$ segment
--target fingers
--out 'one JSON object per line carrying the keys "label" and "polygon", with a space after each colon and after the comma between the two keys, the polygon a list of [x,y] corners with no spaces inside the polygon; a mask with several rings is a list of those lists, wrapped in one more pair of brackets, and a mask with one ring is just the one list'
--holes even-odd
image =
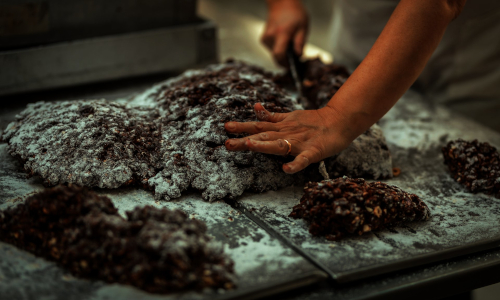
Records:
{"label": "fingers", "polygon": [[281,121],[285,119],[287,115],[286,113],[273,113],[268,111],[263,107],[261,103],[256,103],[254,108],[257,118],[264,122],[229,122],[225,123],[225,128],[227,132],[234,133],[244,133],[255,134],[268,131],[278,131],[278,126],[274,124]]}
{"label": "fingers", "polygon": [[286,53],[287,48],[292,38],[292,33],[288,31],[283,31],[277,35],[275,39],[273,49],[272,49],[275,60],[281,65],[286,67],[288,64]]}
{"label": "fingers", "polygon": [[279,64],[283,66],[287,66],[286,53],[287,46],[292,38],[292,34],[288,30],[282,29],[278,29],[274,26],[267,26],[261,38],[261,42],[271,51],[274,58]]}
{"label": "fingers", "polygon": [[302,152],[298,155],[295,158],[292,162],[283,165],[283,170],[285,173],[292,174],[300,171],[306,168],[311,163],[319,161],[319,154],[316,150],[312,149],[310,149]]}
{"label": "fingers", "polygon": [[300,29],[296,32],[293,43],[294,43],[294,50],[295,52],[299,57],[302,56],[307,33],[307,29],[305,28],[301,28],[303,29]]}
{"label": "fingers", "polygon": [[264,33],[262,34],[261,41],[269,50],[272,50],[273,48],[274,42],[275,30],[272,28],[274,27],[266,26]]}
{"label": "fingers", "polygon": [[230,133],[244,133],[255,134],[268,131],[277,131],[277,128],[275,124],[270,122],[241,122],[243,123],[237,122],[226,122],[225,127],[226,131]]}
{"label": "fingers", "polygon": [[[287,155],[289,150],[289,146],[284,139],[278,138],[279,133],[269,133],[262,133],[242,139],[234,139],[226,141],[226,148],[230,151],[235,151],[250,150],[250,151],[276,155]],[[307,150],[306,150],[299,153],[292,162],[287,163],[283,165],[283,170],[285,173],[292,174],[301,171],[311,164],[320,160],[321,160],[321,155],[316,149],[312,148]],[[298,153],[296,152],[300,149],[294,149],[292,145],[290,154]]]}
{"label": "fingers", "polygon": [[259,120],[264,121],[270,122],[274,123],[279,122],[285,119],[287,115],[286,113],[278,113],[270,112],[265,109],[261,103],[258,103],[254,105],[254,110],[256,115]]}
{"label": "fingers", "polygon": [[288,62],[286,52],[289,44],[293,42],[293,47],[295,52],[298,56],[302,55],[305,42],[307,34],[307,26],[301,26],[295,29],[291,28],[279,28],[275,26],[268,24],[265,29],[261,37],[261,42],[271,51],[274,58],[281,66],[288,67]]}
{"label": "fingers", "polygon": [[258,152],[268,154],[281,155],[285,155],[289,152],[289,147],[285,140],[281,139],[274,140],[270,141],[260,141],[253,139],[246,139],[245,145],[247,149],[254,152]]}
{"label": "fingers", "polygon": [[[286,155],[290,148],[284,139],[276,139],[275,133],[270,134],[268,133],[261,133],[261,134],[243,139],[226,140],[226,148],[231,151],[251,150],[250,151],[276,155]],[[292,162],[283,165],[283,170],[285,173],[292,174],[300,171],[304,169],[312,163],[319,161],[321,158],[318,152],[313,148],[300,152]],[[291,154],[300,149],[294,150],[292,145]],[[267,136],[263,135],[267,134]]]}
{"label": "fingers", "polygon": [[282,137],[281,136],[278,132],[264,132],[262,133],[256,134],[254,135],[239,139],[230,139],[225,142],[226,149],[230,151],[242,151],[249,150],[247,143],[248,138],[249,139],[257,141],[274,141]]}

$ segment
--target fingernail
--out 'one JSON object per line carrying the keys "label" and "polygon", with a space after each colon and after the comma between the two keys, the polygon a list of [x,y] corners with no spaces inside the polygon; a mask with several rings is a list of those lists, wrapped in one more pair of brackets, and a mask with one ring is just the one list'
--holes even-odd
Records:
{"label": "fingernail", "polygon": [[289,170],[284,172],[291,173],[292,173],[294,168],[293,169],[293,165],[291,164],[285,164],[284,166],[288,168],[288,169]]}
{"label": "fingernail", "polygon": [[235,124],[231,122],[227,122],[229,123],[226,123],[226,128],[231,130],[235,129]]}

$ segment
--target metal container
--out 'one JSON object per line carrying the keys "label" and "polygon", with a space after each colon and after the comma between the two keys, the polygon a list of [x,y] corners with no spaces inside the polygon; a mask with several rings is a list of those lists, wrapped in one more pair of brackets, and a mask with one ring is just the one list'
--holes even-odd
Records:
{"label": "metal container", "polygon": [[166,27],[152,30],[140,31],[123,34],[99,37],[6,51],[0,51],[0,95],[10,94],[47,89],[142,75],[173,71],[179,71],[192,67],[217,61],[216,40],[216,27],[211,21],[199,21],[191,24]]}
{"label": "metal container", "polygon": [[77,40],[108,35],[112,35],[191,23],[196,22],[196,0],[109,0],[103,1],[91,0],[0,0],[0,50],[10,49],[52,43]]}

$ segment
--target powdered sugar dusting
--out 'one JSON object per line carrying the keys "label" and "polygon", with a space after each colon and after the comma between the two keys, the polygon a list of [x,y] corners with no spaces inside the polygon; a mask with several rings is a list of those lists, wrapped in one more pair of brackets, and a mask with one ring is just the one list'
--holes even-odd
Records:
{"label": "powdered sugar dusting", "polygon": [[325,161],[326,167],[333,178],[342,176],[347,174],[351,177],[365,177],[377,179],[382,178],[390,178],[393,176],[392,169],[392,158],[382,131],[378,125],[374,124],[371,128],[352,142],[350,146],[343,151],[333,159],[329,159]]}
{"label": "powdered sugar dusting", "polygon": [[[237,197],[247,190],[261,192],[281,188],[304,180],[304,172],[291,175],[282,172],[282,165],[291,158],[248,152],[228,152],[223,144],[230,136],[225,132],[224,123],[228,121],[255,121],[254,104],[261,103],[270,113],[285,113],[301,107],[296,100],[274,83],[272,76],[261,69],[238,62],[230,62],[223,64],[213,65],[201,70],[191,70],[157,85],[134,97],[128,103],[123,101],[111,102],[101,100],[48,103],[40,102],[30,105],[7,127],[1,139],[9,143],[8,152],[23,161],[25,170],[31,175],[40,175],[47,186],[63,183],[74,183],[89,187],[112,188],[134,185],[154,190],[156,198],[170,200],[180,197],[188,188],[200,190],[205,201]],[[344,153],[328,160],[329,169],[336,174],[375,177],[390,177],[390,156],[380,131],[375,126],[355,141]]]}
{"label": "powdered sugar dusting", "polygon": [[411,223],[407,225],[332,242],[320,237],[311,237],[308,231],[308,225],[302,220],[295,220],[287,216],[303,195],[302,186],[256,195],[248,195],[239,200],[243,207],[265,221],[272,228],[306,253],[318,261],[335,276],[354,273],[361,277],[364,270],[373,269],[407,260],[419,255],[439,255],[444,251],[465,247],[470,247],[468,251],[474,251],[474,245],[486,241],[496,241],[500,239],[500,201],[492,196],[466,193],[464,188],[452,178],[443,162],[441,147],[445,145],[448,137],[462,136],[469,139],[476,136],[493,144],[500,142],[500,136],[473,122],[452,114],[444,108],[425,103],[419,95],[410,90],[381,122],[391,150],[394,164],[401,169],[401,175],[388,180],[388,184],[395,185],[407,192],[416,194],[426,203],[432,213],[430,221],[419,223]]}
{"label": "powdered sugar dusting", "polygon": [[192,218],[200,220],[206,223],[208,229],[208,233],[224,244],[224,250],[235,262],[235,272],[241,278],[252,274],[254,280],[265,282],[269,280],[262,272],[265,268],[266,274],[273,274],[289,270],[293,270],[299,267],[309,270],[313,269],[311,265],[289,248],[283,246],[277,239],[273,238],[264,230],[251,221],[239,211],[220,201],[215,201],[210,203],[203,201],[197,194],[189,193],[175,200],[169,201],[155,201],[150,192],[131,188],[112,191],[100,191],[111,199],[121,214],[134,207],[139,206],[152,205],[159,208],[165,207],[169,209],[180,209]]}

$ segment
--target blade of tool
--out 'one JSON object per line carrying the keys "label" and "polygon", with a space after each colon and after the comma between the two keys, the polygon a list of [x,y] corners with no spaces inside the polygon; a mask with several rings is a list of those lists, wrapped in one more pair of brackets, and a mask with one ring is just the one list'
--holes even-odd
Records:
{"label": "blade of tool", "polygon": [[296,54],[293,48],[293,44],[291,42],[289,46],[287,49],[287,56],[289,64],[290,71],[292,75],[294,82],[298,95],[298,100],[301,105],[305,108],[308,106],[307,99],[304,97],[302,89],[302,79],[299,72],[300,68],[299,67],[301,63],[299,58]]}

